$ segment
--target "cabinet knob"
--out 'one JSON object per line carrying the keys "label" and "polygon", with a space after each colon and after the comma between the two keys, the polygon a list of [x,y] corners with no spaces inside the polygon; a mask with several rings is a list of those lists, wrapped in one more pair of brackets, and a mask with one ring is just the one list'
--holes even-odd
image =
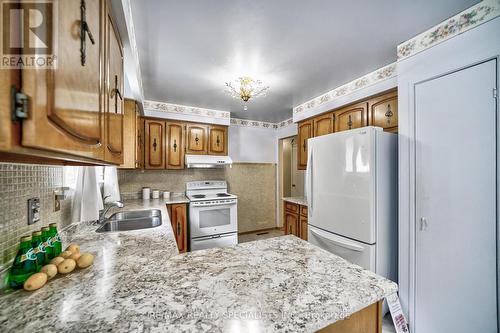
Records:
{"label": "cabinet knob", "polygon": [[156,139],[156,138],[154,138],[153,141],[153,148],[156,153],[157,144]]}
{"label": "cabinet knob", "polygon": [[393,113],[391,109],[391,105],[389,103],[387,106],[387,110],[385,114],[386,120],[386,121],[389,125],[391,121],[392,116],[393,118]]}
{"label": "cabinet knob", "polygon": [[195,136],[195,144],[198,145],[199,139],[197,133]]}
{"label": "cabinet knob", "polygon": [[177,146],[176,140],[174,138],[174,142],[173,146],[174,152],[176,152]]}
{"label": "cabinet knob", "polygon": [[348,116],[348,121],[347,126],[348,124],[349,129],[351,129],[353,124],[351,115]]}

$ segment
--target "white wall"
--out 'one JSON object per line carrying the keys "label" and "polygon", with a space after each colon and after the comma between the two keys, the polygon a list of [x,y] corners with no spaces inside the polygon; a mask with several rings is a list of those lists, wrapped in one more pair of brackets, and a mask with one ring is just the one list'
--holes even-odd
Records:
{"label": "white wall", "polygon": [[229,144],[228,149],[229,156],[233,159],[233,162],[260,163],[276,163],[277,150],[276,137],[276,130],[267,128],[248,127],[233,125],[229,127],[228,136],[228,140]]}

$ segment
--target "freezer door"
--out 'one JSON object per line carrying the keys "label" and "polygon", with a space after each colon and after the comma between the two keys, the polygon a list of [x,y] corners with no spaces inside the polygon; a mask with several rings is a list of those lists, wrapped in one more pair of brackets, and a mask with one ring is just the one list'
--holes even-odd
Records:
{"label": "freezer door", "polygon": [[314,227],[309,226],[308,233],[308,241],[317,246],[323,249],[341,257],[350,262],[358,265],[368,270],[375,272],[375,255],[376,245],[369,245],[345,238]]}
{"label": "freezer door", "polygon": [[374,203],[375,181],[375,134],[378,129],[371,127],[331,134],[309,140],[308,163],[306,175],[306,193],[309,205],[309,224],[334,233],[369,244],[375,244],[375,210]]}
{"label": "freezer door", "polygon": [[231,234],[216,235],[198,238],[192,239],[190,241],[190,251],[194,251],[199,250],[219,247],[223,247],[230,246],[238,244],[238,237],[237,233],[229,233]]}

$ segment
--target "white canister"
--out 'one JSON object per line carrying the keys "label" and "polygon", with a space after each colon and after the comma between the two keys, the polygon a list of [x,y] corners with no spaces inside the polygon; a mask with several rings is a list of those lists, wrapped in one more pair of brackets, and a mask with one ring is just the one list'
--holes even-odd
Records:
{"label": "white canister", "polygon": [[150,198],[150,193],[151,189],[149,187],[145,187],[143,188],[142,189],[142,198],[145,200],[149,200]]}
{"label": "white canister", "polygon": [[166,191],[164,191],[163,194],[163,198],[165,199],[169,199],[170,197],[170,192]]}
{"label": "white canister", "polygon": [[153,190],[152,193],[152,198],[155,199],[159,199],[160,195],[160,191],[158,190]]}

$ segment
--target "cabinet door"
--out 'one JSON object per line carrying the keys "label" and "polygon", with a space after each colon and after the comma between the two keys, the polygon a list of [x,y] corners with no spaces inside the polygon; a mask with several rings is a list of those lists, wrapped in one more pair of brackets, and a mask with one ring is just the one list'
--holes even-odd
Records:
{"label": "cabinet door", "polygon": [[188,250],[187,243],[187,213],[186,204],[175,204],[171,206],[171,221],[177,244],[180,253],[184,253]]}
{"label": "cabinet door", "polygon": [[123,163],[119,168],[125,168],[132,169],[136,167],[136,146],[138,145],[137,130],[137,121],[136,104],[135,100],[125,99],[124,106],[124,114],[123,125],[124,129],[123,134],[124,149],[123,154]]}
{"label": "cabinet door", "polygon": [[305,170],[307,166],[307,140],[312,137],[312,120],[307,120],[302,122],[298,126],[298,143],[299,145],[297,151],[298,159],[298,170]]}
{"label": "cabinet door", "polygon": [[[57,49],[57,67],[53,69],[30,69],[26,68],[22,70],[22,88],[24,93],[30,97],[30,117],[23,121],[22,136],[21,144],[24,146],[66,153],[100,160],[104,160],[104,107],[102,102],[101,87],[104,78],[100,70],[103,65],[104,55],[104,31],[101,27],[104,20],[104,0],[86,0],[86,21],[95,41],[91,43],[87,34],[81,34],[79,29],[81,17],[80,0],[65,0],[52,2],[57,8],[57,35],[51,30],[46,31],[47,36],[52,36],[55,45],[60,45]],[[81,40],[81,35],[86,37],[85,65],[83,64],[80,52]],[[45,26],[50,29],[51,23]]]}
{"label": "cabinet door", "polygon": [[327,114],[321,115],[313,119],[313,124],[314,128],[313,135],[315,137],[332,133],[334,132],[334,118],[333,113],[329,113]]}
{"label": "cabinet door", "polygon": [[145,139],[145,135],[144,131],[145,131],[144,125],[145,123],[144,118],[143,118],[138,115],[136,118],[136,123],[137,123],[136,127],[137,131],[136,158],[136,168],[143,169],[144,167],[144,153]]}
{"label": "cabinet door", "polygon": [[164,134],[165,127],[165,123],[162,121],[154,120],[150,119],[146,119],[145,122],[146,139],[145,152],[145,169],[165,169],[165,132]]}
{"label": "cabinet door", "polygon": [[397,132],[398,124],[398,100],[397,91],[395,91],[375,98],[369,101],[369,125],[381,127],[386,131]]}
{"label": "cabinet door", "polygon": [[198,124],[186,124],[187,140],[187,145],[186,154],[207,154],[207,126]]}
{"label": "cabinet door", "polygon": [[358,104],[346,107],[335,112],[335,132],[341,131],[358,128],[362,127],[367,126],[367,103],[363,102]]}
{"label": "cabinet door", "polygon": [[208,153],[211,155],[227,155],[227,126],[209,126],[209,148]]}
{"label": "cabinet door", "polygon": [[300,217],[300,230],[299,235],[300,233],[300,238],[307,241],[308,231],[308,221],[307,217],[301,216]]}
{"label": "cabinet door", "polygon": [[167,122],[166,125],[167,140],[166,165],[167,169],[184,169],[184,125],[181,123]]}
{"label": "cabinet door", "polygon": [[105,85],[106,89],[105,99],[106,107],[106,138],[105,161],[112,163],[119,164],[123,163],[123,100],[122,96],[123,88],[123,53],[121,40],[112,18],[110,5],[107,6],[106,27],[106,59],[107,63],[106,70],[106,81]]}
{"label": "cabinet door", "polygon": [[294,235],[298,235],[299,216],[297,214],[293,214],[288,212],[285,212],[285,235],[293,234]]}

